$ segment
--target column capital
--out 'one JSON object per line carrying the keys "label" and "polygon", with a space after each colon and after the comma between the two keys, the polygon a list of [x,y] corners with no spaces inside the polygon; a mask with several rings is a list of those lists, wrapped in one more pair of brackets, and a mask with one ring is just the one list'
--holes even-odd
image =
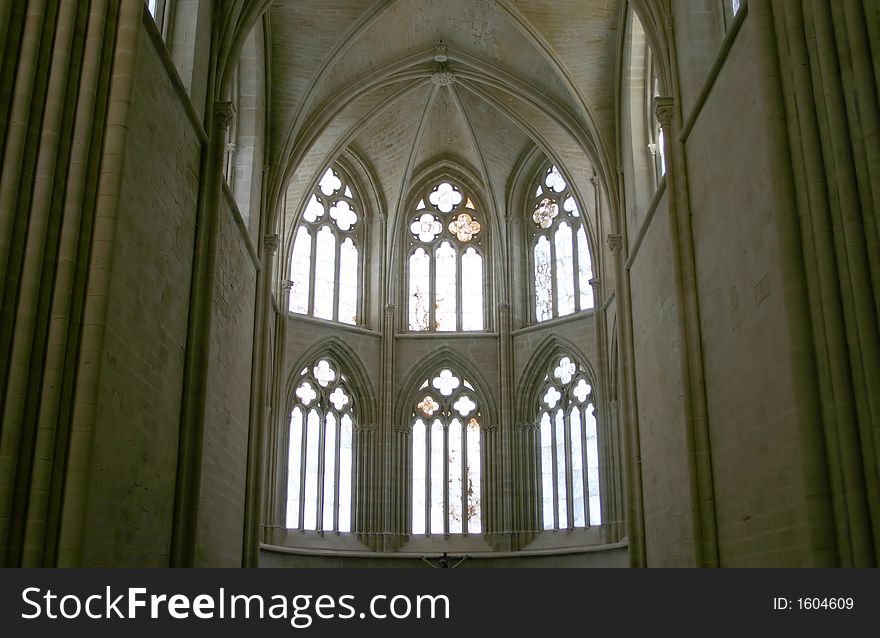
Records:
{"label": "column capital", "polygon": [[275,233],[264,235],[264,246],[265,250],[268,255],[275,255],[278,249],[280,241],[279,235]]}
{"label": "column capital", "polygon": [[668,129],[671,125],[674,114],[674,97],[658,96],[654,98],[653,106],[656,118],[662,129]]}
{"label": "column capital", "polygon": [[609,249],[612,253],[617,253],[622,249],[623,245],[623,239],[621,234],[612,234],[607,234],[607,242]]}
{"label": "column capital", "polygon": [[289,293],[293,286],[293,281],[289,279],[285,279],[281,281],[281,287],[283,292],[288,293]]}
{"label": "column capital", "polygon": [[219,101],[214,104],[213,116],[215,124],[221,129],[225,130],[228,129],[235,114],[235,107],[232,101]]}
{"label": "column capital", "polygon": [[391,315],[395,314],[396,310],[396,305],[394,304],[386,304],[384,308],[384,311],[386,315]]}

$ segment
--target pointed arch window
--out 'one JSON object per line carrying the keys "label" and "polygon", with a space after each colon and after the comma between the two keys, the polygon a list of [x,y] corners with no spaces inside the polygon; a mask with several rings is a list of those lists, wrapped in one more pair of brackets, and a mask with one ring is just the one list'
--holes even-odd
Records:
{"label": "pointed arch window", "polygon": [[556,166],[550,165],[541,172],[533,191],[531,211],[531,242],[530,259],[533,276],[533,309],[535,321],[541,322],[595,307],[591,282],[593,275],[586,225],[571,188]]}
{"label": "pointed arch window", "polygon": [[481,495],[481,406],[474,387],[458,373],[448,368],[442,368],[425,380],[414,399],[411,416],[412,436],[412,513],[411,530],[413,534],[449,535],[482,532]]}
{"label": "pointed arch window", "polygon": [[484,217],[474,201],[460,185],[445,180],[433,184],[423,193],[408,221],[406,279],[405,283],[408,295],[407,328],[411,331],[427,331],[448,332],[485,330],[487,294]]}
{"label": "pointed arch window", "polygon": [[363,244],[362,207],[349,180],[338,166],[327,169],[308,200],[294,233],[290,269],[291,285],[289,307],[291,312],[352,325],[360,325],[362,316]]}
{"label": "pointed arch window", "polygon": [[601,524],[601,508],[599,486],[599,466],[597,426],[592,388],[586,376],[584,367],[576,364],[572,356],[560,355],[550,366],[538,396],[538,415],[540,454],[541,461],[540,472],[542,524],[545,530],[576,528]]}
{"label": "pointed arch window", "polygon": [[339,364],[332,357],[322,357],[300,371],[294,388],[290,413],[289,434],[286,527],[292,529],[347,532],[351,531],[352,511],[352,498],[353,432],[357,419],[353,396]]}

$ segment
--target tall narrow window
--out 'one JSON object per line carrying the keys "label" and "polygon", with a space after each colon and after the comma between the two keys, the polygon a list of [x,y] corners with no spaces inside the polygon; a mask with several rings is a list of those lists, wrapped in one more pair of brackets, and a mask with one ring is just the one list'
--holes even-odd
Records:
{"label": "tall narrow window", "polygon": [[311,315],[318,318],[354,325],[361,323],[362,241],[362,223],[359,203],[343,172],[337,167],[327,170],[311,195],[295,231],[290,266],[291,287],[289,309],[293,313]]}
{"label": "tall narrow window", "polygon": [[412,534],[451,534],[478,533],[482,532],[480,467],[481,447],[480,424],[482,416],[474,388],[465,378],[449,369],[443,368],[424,381],[413,404],[412,421]]}
{"label": "tall narrow window", "polygon": [[481,216],[473,200],[459,186],[443,180],[427,190],[417,204],[414,215],[409,221],[407,276],[408,298],[408,330],[436,332],[481,331],[485,329],[485,250],[483,226],[479,220]]}
{"label": "tall narrow window", "polygon": [[723,4],[724,17],[725,21],[725,28],[729,29],[733,20],[738,14],[742,8],[742,0],[722,0]]}
{"label": "tall narrow window", "polygon": [[300,372],[295,389],[290,416],[289,437],[286,527],[296,529],[351,532],[352,509],[352,444],[356,413],[348,383],[337,362],[328,357],[322,357]]}
{"label": "tall narrow window", "polygon": [[646,99],[646,111],[648,119],[647,131],[649,136],[647,147],[653,164],[654,172],[654,187],[658,187],[666,172],[665,140],[663,131],[656,116],[655,107],[655,99],[660,96],[660,90],[658,70],[655,58],[650,46],[646,46],[645,52],[646,58],[646,85],[648,92]]}
{"label": "tall narrow window", "polygon": [[549,166],[541,174],[535,189],[532,203],[531,264],[533,271],[534,292],[533,297],[535,321],[540,322],[593,308],[594,302],[591,284],[592,268],[585,223],[570,187],[556,166]]}
{"label": "tall narrow window", "polygon": [[584,368],[576,364],[570,356],[564,355],[554,360],[546,376],[538,398],[538,415],[541,468],[540,476],[543,528],[547,530],[583,527],[601,524],[601,505],[600,501],[597,426],[591,385],[587,381]]}
{"label": "tall narrow window", "polygon": [[155,23],[160,33],[164,38],[166,34],[166,15],[168,11],[169,0],[146,0],[146,5],[148,10],[152,16]]}

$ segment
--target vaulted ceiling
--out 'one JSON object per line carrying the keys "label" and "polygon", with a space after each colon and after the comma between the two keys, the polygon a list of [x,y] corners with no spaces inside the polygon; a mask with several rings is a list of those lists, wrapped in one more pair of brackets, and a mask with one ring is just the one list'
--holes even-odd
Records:
{"label": "vaulted ceiling", "polygon": [[[361,158],[371,168],[392,227],[402,198],[415,174],[439,160],[452,160],[479,178],[497,214],[503,214],[509,180],[518,162],[535,146],[559,163],[574,182],[587,184],[595,169],[604,178],[613,177],[614,118],[619,0],[276,0],[269,12],[271,52],[271,158],[277,170],[273,188],[277,194],[289,185],[294,198],[303,197],[327,164],[346,150]],[[437,55],[441,42],[448,60]]]}

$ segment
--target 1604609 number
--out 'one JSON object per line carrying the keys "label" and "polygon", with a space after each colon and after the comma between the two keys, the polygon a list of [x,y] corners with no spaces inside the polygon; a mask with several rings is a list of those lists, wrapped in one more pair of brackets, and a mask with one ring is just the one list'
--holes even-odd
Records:
{"label": "1604609 number", "polygon": [[854,602],[853,598],[842,598],[826,597],[822,598],[816,597],[797,598],[798,608],[802,610],[853,610]]}

